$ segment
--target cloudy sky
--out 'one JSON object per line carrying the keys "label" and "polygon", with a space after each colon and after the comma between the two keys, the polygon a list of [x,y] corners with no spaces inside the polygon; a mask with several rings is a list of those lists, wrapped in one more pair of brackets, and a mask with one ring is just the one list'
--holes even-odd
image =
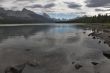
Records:
{"label": "cloudy sky", "polygon": [[3,7],[7,9],[18,10],[22,10],[22,8],[26,8],[31,10],[37,13],[44,13],[44,12],[49,14],[50,16],[58,18],[73,18],[78,16],[87,15],[96,15],[100,13],[100,14],[104,14],[106,13],[110,14],[110,0],[0,0],[0,7]]}

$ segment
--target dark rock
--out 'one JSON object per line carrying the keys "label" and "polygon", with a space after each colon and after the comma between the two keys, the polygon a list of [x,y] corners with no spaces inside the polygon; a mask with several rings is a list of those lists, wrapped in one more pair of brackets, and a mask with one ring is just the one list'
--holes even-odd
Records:
{"label": "dark rock", "polygon": [[110,59],[110,51],[104,51],[103,54],[106,58]]}
{"label": "dark rock", "polygon": [[27,49],[24,51],[31,51],[31,49]]}
{"label": "dark rock", "polygon": [[32,67],[37,67],[39,65],[37,64],[29,63],[28,65]]}
{"label": "dark rock", "polygon": [[108,44],[109,45],[110,44],[110,40],[108,39],[104,41],[104,44]]}
{"label": "dark rock", "polygon": [[101,43],[101,41],[98,42]]}
{"label": "dark rock", "polygon": [[106,41],[104,41],[104,44],[106,44]]}
{"label": "dark rock", "polygon": [[75,62],[72,62],[73,65]]}
{"label": "dark rock", "polygon": [[95,35],[93,38],[94,39],[96,39]]}
{"label": "dark rock", "polygon": [[91,36],[91,34],[87,35],[90,36]]}
{"label": "dark rock", "polygon": [[103,31],[108,33],[109,31],[110,33],[110,29],[104,29]]}
{"label": "dark rock", "polygon": [[25,67],[25,64],[21,65],[19,65],[12,67],[7,68],[5,71],[5,73],[22,73]]}
{"label": "dark rock", "polygon": [[83,33],[86,34],[85,30]]}
{"label": "dark rock", "polygon": [[29,62],[26,64],[32,67],[36,67],[40,66],[40,64],[36,62]]}
{"label": "dark rock", "polygon": [[5,73],[20,73],[18,70],[12,67],[11,67],[7,69],[6,68]]}
{"label": "dark rock", "polygon": [[82,65],[78,64],[77,65],[76,63],[75,68],[78,70],[83,67]]}
{"label": "dark rock", "polygon": [[94,36],[95,35],[94,31],[93,33],[91,33],[87,36]]}
{"label": "dark rock", "polygon": [[100,63],[94,62],[90,62],[94,65],[98,65]]}
{"label": "dark rock", "polygon": [[110,36],[107,37],[110,38]]}

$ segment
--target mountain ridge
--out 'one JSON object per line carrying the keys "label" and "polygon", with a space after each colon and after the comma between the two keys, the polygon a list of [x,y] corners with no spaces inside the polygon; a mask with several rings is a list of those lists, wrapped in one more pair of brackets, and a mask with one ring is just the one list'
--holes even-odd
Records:
{"label": "mountain ridge", "polygon": [[0,23],[48,23],[53,22],[51,18],[44,15],[41,15],[37,14],[34,12],[25,8],[24,8],[20,11],[6,10],[4,8],[0,8]]}

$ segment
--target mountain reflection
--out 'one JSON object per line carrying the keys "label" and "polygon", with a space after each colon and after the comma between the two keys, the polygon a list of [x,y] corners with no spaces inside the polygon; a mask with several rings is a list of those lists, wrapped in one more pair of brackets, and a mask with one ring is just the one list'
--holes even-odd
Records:
{"label": "mountain reflection", "polygon": [[49,25],[45,25],[41,26],[43,25],[39,25],[35,26],[37,25],[34,25],[30,26],[11,26],[7,27],[9,26],[4,26],[0,27],[0,41],[2,41],[4,39],[8,39],[10,37],[23,36],[24,38],[28,38],[28,37],[33,35],[38,32],[47,30],[50,26]]}

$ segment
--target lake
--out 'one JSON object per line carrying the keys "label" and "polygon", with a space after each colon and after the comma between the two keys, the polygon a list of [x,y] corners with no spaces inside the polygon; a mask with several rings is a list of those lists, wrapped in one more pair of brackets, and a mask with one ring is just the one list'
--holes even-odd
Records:
{"label": "lake", "polygon": [[[103,40],[99,39],[94,39],[94,37],[88,35],[94,31],[86,27],[83,27],[79,24],[35,24],[21,25],[17,24],[15,25],[1,25],[0,28],[0,73],[4,73],[8,68],[13,67],[18,68],[18,70],[22,68],[22,72],[20,73],[110,73],[110,60],[104,56],[102,52],[108,50],[109,52],[110,48],[107,44],[104,44]],[[25,63],[25,68],[24,66]]]}

